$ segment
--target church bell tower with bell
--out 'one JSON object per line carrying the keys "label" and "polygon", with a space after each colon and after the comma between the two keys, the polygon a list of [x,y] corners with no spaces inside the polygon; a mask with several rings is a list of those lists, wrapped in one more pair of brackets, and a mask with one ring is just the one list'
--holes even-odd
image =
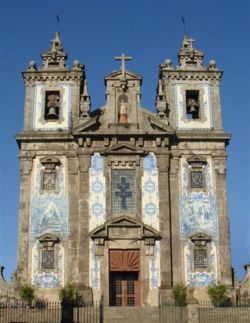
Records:
{"label": "church bell tower with bell", "polygon": [[168,58],[159,67],[156,95],[156,113],[141,107],[141,94],[142,76],[126,69],[132,57],[123,54],[114,58],[122,63],[120,68],[105,77],[106,101],[103,106],[90,110],[91,100],[88,93],[85,66],[75,59],[71,68],[66,65],[67,55],[63,48],[59,33],[55,33],[49,49],[41,54],[42,66],[38,68],[33,60],[23,74],[25,85],[24,129],[16,137],[20,150],[21,187],[20,192],[18,261],[18,279],[21,284],[28,283],[36,287],[37,293],[44,299],[57,300],[59,289],[69,283],[74,285],[78,293],[86,302],[103,301],[106,306],[157,306],[159,300],[169,300],[174,285],[181,283],[194,288],[197,296],[210,284],[220,281],[231,286],[232,282],[231,275],[226,183],[226,147],[231,137],[222,129],[219,85],[222,74],[212,59],[207,66],[203,65],[204,52],[194,48],[194,40],[185,35],[178,56],[178,64],[175,69]]}

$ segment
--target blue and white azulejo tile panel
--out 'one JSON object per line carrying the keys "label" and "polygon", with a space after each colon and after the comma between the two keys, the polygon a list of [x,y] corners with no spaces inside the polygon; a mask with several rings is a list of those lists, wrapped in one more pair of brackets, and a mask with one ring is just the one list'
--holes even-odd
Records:
{"label": "blue and white azulejo tile panel", "polygon": [[[179,202],[180,229],[182,244],[184,251],[184,259],[186,283],[190,286],[205,286],[210,283],[216,281],[218,268],[217,267],[217,259],[216,250],[219,242],[218,225],[218,215],[217,200],[214,191],[212,165],[211,157],[207,159],[207,163],[204,167],[204,171],[206,187],[205,191],[194,192],[189,190],[189,182],[190,178],[189,173],[189,166],[185,158],[181,158],[181,192]],[[191,255],[192,253],[192,249],[190,237],[198,233],[203,233],[210,236],[212,240],[213,250],[210,256],[211,258],[210,264],[211,264],[209,272],[193,272],[191,268],[192,259]]]}
{"label": "blue and white azulejo tile panel", "polygon": [[62,246],[60,245],[59,247],[57,263],[57,269],[54,270],[54,272],[43,272],[39,271],[39,249],[41,246],[40,244],[37,240],[33,245],[32,250],[32,285],[42,288],[54,287],[63,286],[64,284],[64,250]]}
{"label": "blue and white azulejo tile panel", "polygon": [[38,157],[34,160],[34,164],[32,178],[33,183],[32,184],[30,212],[30,242],[32,243],[39,236],[46,233],[55,233],[60,236],[67,236],[68,230],[68,199],[66,195],[65,184],[65,172],[66,158],[60,158],[61,165],[57,171],[58,181],[58,190],[55,192],[41,192],[40,188],[41,186],[41,174],[42,166],[40,162],[40,158]]}
{"label": "blue and white azulejo tile panel", "polygon": [[150,283],[150,289],[156,289],[161,285],[160,278],[160,242],[156,240],[154,248],[154,253],[152,259],[149,260],[149,265]]}
{"label": "blue and white azulejo tile panel", "polygon": [[159,230],[159,201],[158,178],[158,173],[156,156],[152,152],[148,156],[144,157],[143,166],[143,170],[144,170],[142,178],[142,219],[144,223],[152,227],[157,230]]}
{"label": "blue and white azulejo tile panel", "polygon": [[42,170],[42,166],[40,162],[41,157],[36,157],[33,166],[31,191],[30,214],[30,242],[32,258],[32,285],[39,287],[48,287],[63,286],[64,272],[64,250],[61,245],[58,246],[59,250],[57,264],[58,262],[58,268],[55,272],[41,273],[39,270],[39,246],[40,244],[37,238],[46,233],[53,233],[61,239],[68,236],[68,201],[66,187],[65,183],[66,179],[66,157],[60,157],[61,166],[57,169],[58,183],[58,190],[51,192],[45,192],[41,191],[41,182],[42,178],[41,174]]}
{"label": "blue and white azulejo tile panel", "polygon": [[184,248],[185,270],[185,277],[186,285],[189,287],[194,286],[201,287],[216,283],[217,279],[217,250],[215,244],[212,242],[210,246],[210,253],[208,261],[210,264],[210,269],[209,271],[199,272],[194,272],[193,269],[193,256],[191,242],[187,242]]}
{"label": "blue and white azulejo tile panel", "polygon": [[89,252],[90,255],[89,260],[89,269],[90,273],[89,278],[89,283],[91,288],[98,290],[100,289],[100,260],[98,259],[97,258],[96,254],[95,245],[94,241],[90,239],[89,242],[90,249]]}
{"label": "blue and white azulejo tile panel", "polygon": [[91,159],[91,165],[89,173],[89,231],[91,231],[105,222],[106,218],[106,191],[105,178],[103,174],[104,161],[102,156],[98,153],[95,153]]}

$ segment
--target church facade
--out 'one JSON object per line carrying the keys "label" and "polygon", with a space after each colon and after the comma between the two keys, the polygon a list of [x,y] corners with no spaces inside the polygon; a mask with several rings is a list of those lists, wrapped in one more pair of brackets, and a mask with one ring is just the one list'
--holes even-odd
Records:
{"label": "church facade", "polygon": [[121,60],[121,68],[105,77],[106,101],[104,106],[95,110],[90,110],[91,101],[87,89],[87,81],[84,65],[75,60],[71,69],[66,66],[67,55],[57,32],[49,50],[42,53],[42,65],[39,69],[32,60],[23,75],[26,90],[23,131],[16,136],[20,151],[20,163],[21,175],[18,258],[18,281],[34,285],[41,296],[48,299],[56,299],[60,288],[70,282],[87,301],[97,301],[103,298],[105,304],[118,306],[157,305],[159,298],[167,300],[174,285],[181,283],[198,291],[210,284],[220,282],[232,286],[226,181],[226,147],[231,136],[222,129],[220,99],[220,81],[222,74],[212,59],[207,66],[203,65],[203,53],[193,47],[193,40],[185,35],[178,56],[178,65],[174,69],[169,59],[159,66],[155,114],[140,105],[142,76],[126,70],[125,61],[132,58],[123,54],[115,59]]}

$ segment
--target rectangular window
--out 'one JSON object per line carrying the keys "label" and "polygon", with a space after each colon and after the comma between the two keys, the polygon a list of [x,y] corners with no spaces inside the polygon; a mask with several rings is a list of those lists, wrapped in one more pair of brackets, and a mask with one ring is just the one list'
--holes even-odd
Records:
{"label": "rectangular window", "polygon": [[50,171],[52,172],[44,172],[43,175],[43,190],[48,191],[55,191],[56,183],[56,175],[55,171]]}
{"label": "rectangular window", "polygon": [[44,119],[47,120],[57,120],[59,119],[60,105],[60,91],[46,91],[45,96],[45,100]]}
{"label": "rectangular window", "polygon": [[187,90],[186,93],[186,115],[187,119],[199,119],[200,117],[199,97],[199,91],[197,90]]}
{"label": "rectangular window", "polygon": [[112,213],[131,213],[135,212],[136,208],[136,174],[135,170],[131,169],[112,169],[111,181],[112,209]]}
{"label": "rectangular window", "polygon": [[197,270],[202,270],[207,269],[207,251],[205,246],[201,247],[195,247],[194,252],[194,269]]}
{"label": "rectangular window", "polygon": [[203,189],[204,188],[203,177],[203,171],[201,170],[202,171],[197,171],[191,170],[191,188],[199,188]]}
{"label": "rectangular window", "polygon": [[54,269],[54,250],[42,250],[42,269]]}

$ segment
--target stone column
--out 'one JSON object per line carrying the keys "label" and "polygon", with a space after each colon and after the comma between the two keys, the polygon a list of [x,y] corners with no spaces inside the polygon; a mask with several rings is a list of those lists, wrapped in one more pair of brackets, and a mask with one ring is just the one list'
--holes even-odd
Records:
{"label": "stone column", "polygon": [[182,267],[183,269],[181,258],[181,245],[180,228],[179,205],[179,156],[173,153],[173,157],[170,161],[170,206],[171,222],[172,244],[172,249],[173,281],[173,285],[182,282]]}
{"label": "stone column", "polygon": [[218,205],[218,210],[219,232],[219,245],[220,259],[220,263],[221,283],[223,283],[231,286],[232,284],[231,262],[230,249],[229,224],[228,213],[227,200],[226,177],[226,157],[214,158],[215,164],[216,190],[217,201]]}
{"label": "stone column", "polygon": [[30,212],[30,204],[31,182],[31,174],[33,158],[31,157],[24,157],[20,156],[20,190],[19,213],[19,230],[18,257],[17,264],[18,262],[17,273],[17,277],[18,281],[22,284],[27,283],[32,283],[29,279],[29,271],[30,267],[29,260],[29,234]]}
{"label": "stone column", "polygon": [[161,264],[161,284],[162,288],[170,288],[172,285],[172,271],[171,238],[170,225],[169,198],[169,173],[168,175],[169,167],[169,157],[168,153],[164,153],[160,154],[157,154],[157,160],[159,175],[159,207],[160,229],[161,240],[160,242]]}

